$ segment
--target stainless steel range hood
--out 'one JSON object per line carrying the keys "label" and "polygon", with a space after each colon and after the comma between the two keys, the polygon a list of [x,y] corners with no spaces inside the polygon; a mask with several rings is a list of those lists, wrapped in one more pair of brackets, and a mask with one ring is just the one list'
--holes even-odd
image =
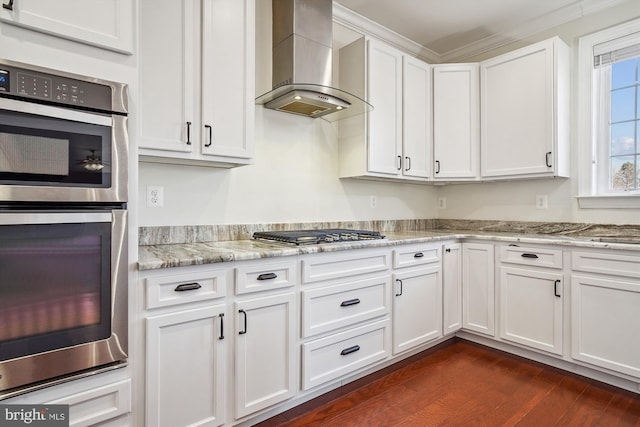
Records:
{"label": "stainless steel range hood", "polygon": [[329,121],[333,121],[367,112],[373,109],[371,105],[354,95],[331,86],[332,60],[332,0],[272,0],[273,42],[273,71],[272,78],[273,90],[257,98],[256,103],[267,108],[314,118],[321,117]]}

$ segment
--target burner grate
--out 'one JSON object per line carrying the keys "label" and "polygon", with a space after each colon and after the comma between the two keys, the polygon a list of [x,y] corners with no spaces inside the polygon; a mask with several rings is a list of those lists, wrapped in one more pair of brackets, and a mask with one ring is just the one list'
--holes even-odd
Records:
{"label": "burner grate", "polygon": [[326,243],[334,242],[349,241],[371,240],[376,239],[384,239],[385,237],[376,231],[345,229],[321,229],[319,230],[302,230],[272,231],[256,232],[252,235],[254,239],[281,242],[298,245]]}

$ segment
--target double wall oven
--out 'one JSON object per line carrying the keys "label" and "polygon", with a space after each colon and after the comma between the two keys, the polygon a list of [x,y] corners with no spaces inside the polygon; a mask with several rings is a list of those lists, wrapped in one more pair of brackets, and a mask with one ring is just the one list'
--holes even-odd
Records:
{"label": "double wall oven", "polygon": [[0,399],[70,379],[126,365],[128,348],[127,299],[127,184],[128,148],[127,125],[127,89],[126,85],[0,59]]}

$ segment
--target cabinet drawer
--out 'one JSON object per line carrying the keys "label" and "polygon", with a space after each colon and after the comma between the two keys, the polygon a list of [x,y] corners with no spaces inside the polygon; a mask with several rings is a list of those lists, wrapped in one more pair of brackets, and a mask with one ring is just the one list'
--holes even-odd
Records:
{"label": "cabinet drawer", "polygon": [[580,252],[574,251],[572,254],[572,269],[578,271],[604,274],[609,275],[622,276],[634,278],[640,278],[640,256],[619,254],[615,252],[601,253]]}
{"label": "cabinet drawer", "polygon": [[531,248],[516,246],[508,246],[504,245],[500,247],[500,258],[501,262],[518,264],[551,268],[561,269],[563,264],[563,259],[562,250],[557,249],[535,248]]}
{"label": "cabinet drawer", "polygon": [[390,337],[389,318],[377,322],[324,338],[306,343],[302,346],[303,380],[303,389],[306,390],[329,381],[342,377],[366,366],[385,359],[389,356]]}
{"label": "cabinet drawer", "polygon": [[226,275],[224,270],[219,270],[215,271],[207,271],[196,274],[184,274],[146,278],[146,308],[149,309],[171,306],[200,301],[204,301],[224,297],[226,294]]}
{"label": "cabinet drawer", "polygon": [[361,280],[339,285],[319,288],[302,292],[302,307],[303,337],[307,337],[378,317],[389,313],[389,297],[391,281],[391,277],[387,275],[369,279]]}
{"label": "cabinet drawer", "polygon": [[390,264],[389,260],[390,256],[389,251],[367,250],[362,251],[342,251],[338,253],[310,255],[302,260],[302,277],[303,283],[311,283],[326,280],[351,276],[387,270]]}
{"label": "cabinet drawer", "polygon": [[235,290],[237,295],[260,291],[284,288],[294,286],[297,282],[297,264],[295,259],[287,261],[276,263],[271,262],[267,263],[257,263],[235,268]]}
{"label": "cabinet drawer", "polygon": [[393,268],[400,268],[427,264],[440,262],[441,258],[441,245],[430,245],[426,246],[416,246],[400,247],[393,250]]}

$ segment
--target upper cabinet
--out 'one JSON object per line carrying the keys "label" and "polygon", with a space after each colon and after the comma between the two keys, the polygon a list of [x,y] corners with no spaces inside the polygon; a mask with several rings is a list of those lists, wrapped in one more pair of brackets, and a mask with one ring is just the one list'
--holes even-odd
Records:
{"label": "upper cabinet", "polygon": [[140,0],[140,70],[139,143],[141,160],[169,163],[195,164],[229,167],[250,163],[253,156],[254,110],[254,0],[192,0],[180,2],[165,0]]}
{"label": "upper cabinet", "polygon": [[340,177],[369,177],[428,181],[430,174],[431,71],[429,65],[377,40],[361,38],[339,50],[339,76],[341,88],[365,99],[375,108],[367,114],[344,119],[340,123]]}
{"label": "upper cabinet", "polygon": [[458,180],[472,180],[479,178],[479,144],[480,140],[479,119],[479,71],[478,64],[444,64],[433,66],[433,129],[434,179],[451,181]]}
{"label": "upper cabinet", "polygon": [[481,174],[483,178],[507,178],[569,176],[569,119],[568,115],[569,89],[569,47],[556,37],[485,61],[480,64],[481,98]]}
{"label": "upper cabinet", "polygon": [[68,0],[61,2],[46,0],[3,0],[3,6],[0,10],[0,21],[63,38],[131,55],[133,51],[134,29],[134,0],[108,0],[104,1]]}

